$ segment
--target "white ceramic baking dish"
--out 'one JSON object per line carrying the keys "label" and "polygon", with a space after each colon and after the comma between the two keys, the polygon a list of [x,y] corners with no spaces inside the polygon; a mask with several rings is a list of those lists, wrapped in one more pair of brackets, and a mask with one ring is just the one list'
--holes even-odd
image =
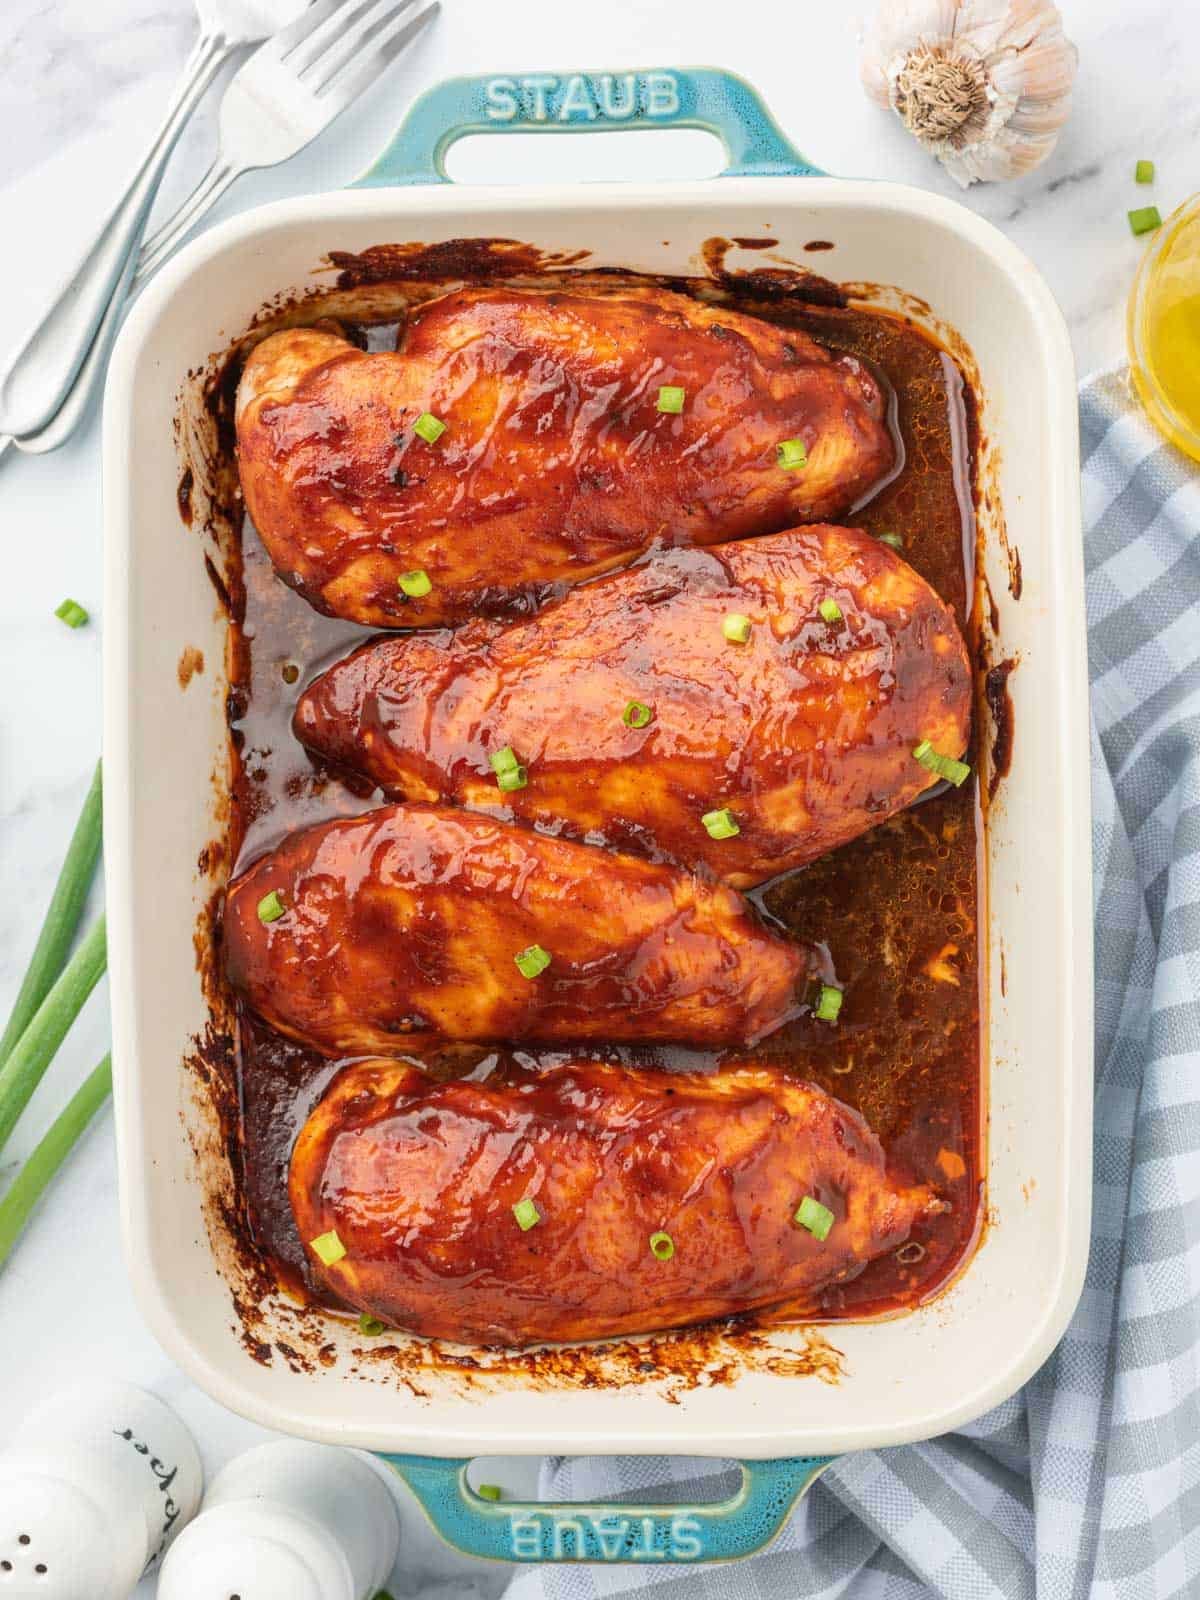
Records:
{"label": "white ceramic baking dish", "polygon": [[[112,362],[103,428],[107,551],[105,788],[113,1038],[125,1252],[147,1322],[179,1366],[223,1404],[264,1424],[311,1438],[460,1461],[477,1454],[678,1452],[785,1462],[748,1480],[730,1533],[645,1522],[646,1559],[735,1555],[766,1538],[820,1457],[934,1435],[963,1423],[1009,1395],[1049,1356],[1081,1292],[1090,1225],[1091,937],[1087,710],[1074,373],[1065,324],[1038,272],[998,231],[963,207],[911,188],[811,175],[746,86],[718,71],[535,78],[455,81],[428,94],[361,187],[274,204],[231,220],[195,241],[153,281],[128,320]],[[578,1390],[484,1373],[468,1385],[431,1363],[414,1388],[354,1364],[355,1335],[330,1322],[325,1361],[256,1360],[231,1311],[230,1266],[206,1205],[205,1158],[221,1156],[210,1109],[182,1064],[209,1018],[193,945],[195,918],[212,886],[195,867],[222,802],[212,779],[225,769],[225,621],[204,568],[202,541],[179,528],[176,417],[188,375],[244,330],[265,301],[329,282],[325,254],[399,241],[506,236],[552,251],[590,250],[588,264],[695,274],[705,238],[767,233],[796,261],[814,237],[835,242],[820,265],[839,281],[895,284],[916,316],[922,301],[971,348],[980,381],[984,454],[983,554],[1004,654],[1020,662],[1010,681],[1016,732],[1012,766],[991,810],[987,832],[988,1224],[981,1247],[949,1291],[913,1314],[826,1330],[844,1359],[836,1384],[751,1364],[735,1383],[676,1389],[654,1381]],[[704,182],[466,189],[445,183],[440,152],[461,131],[629,125],[717,130],[730,153],[730,175]],[[591,1559],[636,1559],[631,1538],[605,1540],[605,1525],[489,1508],[425,1463],[402,1462],[446,1533],[477,1553],[528,1559],[588,1554]],[[184,650],[201,650],[207,666],[181,694],[177,669]],[[284,1343],[296,1337],[283,1304],[263,1310]],[[804,1334],[778,1333],[780,1351],[804,1349]],[[464,1534],[463,1522],[491,1515],[490,1531]],[[1017,550],[1023,586],[1010,581]]]}

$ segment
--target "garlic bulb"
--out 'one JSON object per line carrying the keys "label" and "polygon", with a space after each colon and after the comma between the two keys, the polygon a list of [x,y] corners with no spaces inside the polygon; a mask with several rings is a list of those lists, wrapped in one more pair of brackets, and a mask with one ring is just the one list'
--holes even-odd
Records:
{"label": "garlic bulb", "polygon": [[1063,33],[1060,14],[1051,0],[882,0],[866,39],[861,62],[862,83],[873,100],[895,111],[913,135],[932,152],[964,188],[974,181],[1016,177],[1035,169],[1051,152],[1069,112],[1078,53]]}

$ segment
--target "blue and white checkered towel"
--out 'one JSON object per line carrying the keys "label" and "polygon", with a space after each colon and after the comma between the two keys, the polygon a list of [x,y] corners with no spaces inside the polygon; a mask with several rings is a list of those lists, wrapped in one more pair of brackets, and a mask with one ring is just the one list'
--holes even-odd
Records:
{"label": "blue and white checkered towel", "polygon": [[[960,1432],[924,1444],[842,1457],[815,1484],[776,1543],[760,1556],[729,1566],[531,1568],[514,1579],[505,1600],[587,1600],[655,1588],[659,1600],[1149,1600],[1200,1596],[1200,472],[1152,431],[1132,398],[1126,374],[1112,372],[1083,387],[1081,412],[1092,732],[1096,947],[1096,1085],[1095,1206],[1091,1255],[1081,1304],[1058,1350],[1020,1393]],[[549,1459],[542,1467],[543,1499],[689,1500],[731,1493],[736,1480],[716,1461],[664,1458]]]}

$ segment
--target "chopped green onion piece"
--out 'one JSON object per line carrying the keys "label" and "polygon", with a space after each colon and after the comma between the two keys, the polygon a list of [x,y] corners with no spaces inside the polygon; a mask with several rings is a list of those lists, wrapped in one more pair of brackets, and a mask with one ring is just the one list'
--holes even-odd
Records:
{"label": "chopped green onion piece", "polygon": [[970,765],[944,755],[935,750],[927,739],[922,741],[912,750],[913,757],[930,771],[958,787],[962,785],[970,774]]}
{"label": "chopped green onion piece", "polygon": [[1132,233],[1136,236],[1152,231],[1161,226],[1162,219],[1157,206],[1149,206],[1128,211],[1128,218]]}
{"label": "chopped green onion piece", "polygon": [[808,461],[805,443],[802,439],[795,438],[782,441],[777,444],[777,465],[783,470],[794,470],[806,466]]}
{"label": "chopped green onion piece", "polygon": [[526,1197],[513,1205],[511,1209],[515,1219],[522,1231],[528,1231],[541,1221],[541,1217],[537,1207],[533,1200]]}
{"label": "chopped green onion piece", "polygon": [[814,1009],[814,1014],[818,1020],[830,1022],[836,1021],[840,1013],[843,1000],[843,991],[833,986],[822,983],[817,1003]]}
{"label": "chopped green onion piece", "polygon": [[728,641],[741,644],[748,642],[751,636],[752,626],[751,620],[747,616],[740,614],[729,614],[724,617],[722,624],[723,635]]}
{"label": "chopped green onion piece", "polygon": [[433,588],[432,583],[425,569],[416,569],[400,575],[398,582],[401,590],[408,598],[420,598],[429,594]]}
{"label": "chopped green onion piece", "polygon": [[55,615],[73,629],[77,629],[85,625],[89,620],[89,612],[72,599],[67,598],[55,609]]}
{"label": "chopped green onion piece", "polygon": [[683,411],[685,400],[685,388],[675,386],[663,386],[658,389],[657,404],[657,410],[664,413],[678,414]]}
{"label": "chopped green onion piece", "polygon": [[309,1241],[311,1248],[325,1266],[331,1266],[342,1259],[346,1255],[347,1251],[336,1230],[331,1230]]}
{"label": "chopped green onion piece", "polygon": [[265,924],[270,923],[280,918],[284,915],[286,907],[277,890],[271,890],[268,894],[261,898],[257,906],[257,913],[259,920]]}
{"label": "chopped green onion piece", "polygon": [[718,840],[732,837],[740,833],[740,828],[731,811],[727,808],[722,808],[703,815],[701,820],[710,837]]}
{"label": "chopped green onion piece", "polygon": [[493,1502],[499,1502],[502,1496],[502,1491],[498,1485],[490,1484],[481,1484],[478,1489],[478,1495],[485,1500]]}
{"label": "chopped green onion piece", "polygon": [[362,1313],[359,1318],[358,1323],[359,1332],[366,1337],[378,1337],[386,1331],[386,1324],[366,1313]]}
{"label": "chopped green onion piece", "polygon": [[525,787],[527,783],[527,769],[519,763],[513,750],[506,746],[491,756],[490,761],[497,778],[498,787],[504,792],[509,792]]}
{"label": "chopped green onion piece", "polygon": [[877,538],[878,542],[886,544],[898,551],[903,548],[903,541],[901,537],[895,533],[890,531],[878,533]]}
{"label": "chopped green onion piece", "polygon": [[551,954],[538,944],[534,944],[519,952],[514,958],[516,966],[524,977],[531,980],[547,969],[551,962]]}
{"label": "chopped green onion piece", "polygon": [[431,445],[437,442],[446,429],[446,424],[427,410],[419,416],[413,426],[413,430],[418,436]]}
{"label": "chopped green onion piece", "polygon": [[653,715],[652,708],[647,704],[631,699],[625,706],[622,716],[623,723],[631,728],[640,729],[648,725]]}
{"label": "chopped green onion piece", "polygon": [[1155,173],[1155,165],[1153,161],[1140,158],[1135,165],[1135,181],[1140,184],[1148,184],[1154,181]]}
{"label": "chopped green onion piece", "polygon": [[794,1221],[809,1232],[819,1241],[824,1241],[831,1230],[835,1220],[833,1212],[811,1196],[805,1196],[794,1215]]}
{"label": "chopped green onion piece", "polygon": [[673,1258],[675,1251],[674,1243],[669,1233],[659,1231],[650,1235],[649,1244],[651,1252],[657,1260],[666,1262]]}
{"label": "chopped green onion piece", "polygon": [[373,1596],[373,1600],[393,1600],[393,1596],[387,1590],[380,1590]]}
{"label": "chopped green onion piece", "polygon": [[825,622],[830,624],[838,622],[844,618],[842,612],[836,601],[827,598],[821,601],[818,608],[821,616]]}

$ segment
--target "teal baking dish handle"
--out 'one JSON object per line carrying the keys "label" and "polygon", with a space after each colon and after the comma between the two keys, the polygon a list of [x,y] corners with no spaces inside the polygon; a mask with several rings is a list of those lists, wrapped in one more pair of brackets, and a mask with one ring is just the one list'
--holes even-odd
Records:
{"label": "teal baking dish handle", "polygon": [[720,176],[823,176],[786,138],[756,90],[736,74],[714,67],[635,70],[551,72],[456,77],[435,85],[415,101],[387,148],[352,188],[450,183],[443,161],[448,148],[464,135],[513,132],[586,133],[663,128],[694,128],[713,133],[725,147],[727,163]]}
{"label": "teal baking dish handle", "polygon": [[380,1459],[391,1466],[413,1491],[434,1529],[446,1542],[472,1557],[522,1564],[566,1562],[636,1563],[689,1563],[740,1559],[764,1547],[776,1536],[795,1503],[835,1457],[805,1457],[739,1462],[743,1480],[737,1492],[725,1501],[690,1506],[629,1504],[496,1502],[479,1496],[466,1481],[470,1459],[383,1454]]}

